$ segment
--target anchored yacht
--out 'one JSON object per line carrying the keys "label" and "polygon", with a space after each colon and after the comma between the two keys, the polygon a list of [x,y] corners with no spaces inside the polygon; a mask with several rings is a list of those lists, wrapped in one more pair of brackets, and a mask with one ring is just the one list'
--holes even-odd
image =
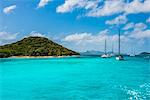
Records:
{"label": "anchored yacht", "polygon": [[107,55],[106,48],[107,43],[106,45],[107,42],[105,37],[105,48],[104,46],[105,53],[100,57],[105,58],[109,58],[110,56],[108,53]]}
{"label": "anchored yacht", "polygon": [[117,30],[119,31],[118,34],[118,57],[117,55],[116,60],[124,60],[124,58],[120,53],[120,28]]}

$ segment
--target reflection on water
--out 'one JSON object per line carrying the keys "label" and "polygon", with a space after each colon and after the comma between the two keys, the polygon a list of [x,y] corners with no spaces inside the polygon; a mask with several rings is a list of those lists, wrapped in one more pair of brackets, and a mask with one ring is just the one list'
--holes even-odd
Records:
{"label": "reflection on water", "polygon": [[0,58],[0,63],[6,62],[10,62],[14,60],[12,59],[10,59]]}

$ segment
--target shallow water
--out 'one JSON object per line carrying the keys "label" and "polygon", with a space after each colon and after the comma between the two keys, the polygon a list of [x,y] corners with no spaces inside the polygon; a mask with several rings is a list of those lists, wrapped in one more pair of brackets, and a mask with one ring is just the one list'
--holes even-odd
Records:
{"label": "shallow water", "polygon": [[3,100],[150,100],[150,64],[149,60],[141,58],[137,58],[135,57],[131,58],[127,57],[125,61],[116,61],[115,58],[104,59],[97,57],[83,57],[79,58],[73,57],[69,58],[25,58],[27,59],[19,58],[14,58],[0,59],[0,99]]}

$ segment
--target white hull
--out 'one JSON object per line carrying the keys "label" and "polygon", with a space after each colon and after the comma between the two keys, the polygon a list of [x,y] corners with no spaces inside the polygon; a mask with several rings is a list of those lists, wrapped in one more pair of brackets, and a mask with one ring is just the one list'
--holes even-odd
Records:
{"label": "white hull", "polygon": [[130,57],[135,57],[135,55],[131,54]]}
{"label": "white hull", "polygon": [[119,56],[115,58],[117,59],[115,60],[124,60],[123,56]]}
{"label": "white hull", "polygon": [[105,58],[110,58],[110,55],[106,54],[104,54],[100,57]]}

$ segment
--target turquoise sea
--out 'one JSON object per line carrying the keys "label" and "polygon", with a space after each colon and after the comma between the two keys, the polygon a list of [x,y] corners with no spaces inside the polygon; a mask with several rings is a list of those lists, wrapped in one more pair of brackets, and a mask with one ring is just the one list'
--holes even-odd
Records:
{"label": "turquoise sea", "polygon": [[104,59],[99,57],[68,57],[64,58],[14,58],[0,59],[0,100],[150,100],[150,62],[148,59],[132,57],[126,57],[124,61],[116,61],[115,58]]}

